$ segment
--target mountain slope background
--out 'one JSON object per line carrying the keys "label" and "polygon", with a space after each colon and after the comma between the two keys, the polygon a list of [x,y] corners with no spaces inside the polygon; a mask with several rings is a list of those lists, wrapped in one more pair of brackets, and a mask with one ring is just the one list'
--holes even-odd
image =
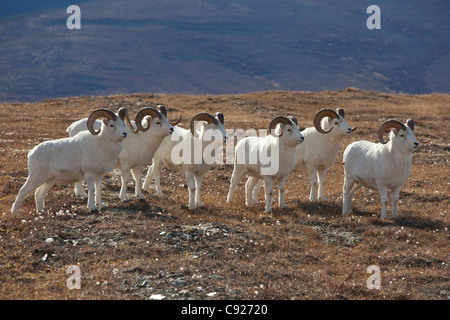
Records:
{"label": "mountain slope background", "polygon": [[[414,93],[450,92],[449,74],[450,70],[450,4],[445,1],[365,1],[238,0],[234,1],[180,0],[147,1],[143,0],[126,1],[112,0],[60,1],[4,0],[0,5],[0,101],[37,101],[47,98],[86,95],[101,95],[143,92],[204,94],[224,94],[271,90],[296,90],[305,91],[338,90],[351,86],[362,89],[396,93]],[[70,30],[66,28],[67,8],[72,3],[81,7],[81,30]],[[381,30],[370,30],[366,27],[367,7],[376,3],[381,9]]]}

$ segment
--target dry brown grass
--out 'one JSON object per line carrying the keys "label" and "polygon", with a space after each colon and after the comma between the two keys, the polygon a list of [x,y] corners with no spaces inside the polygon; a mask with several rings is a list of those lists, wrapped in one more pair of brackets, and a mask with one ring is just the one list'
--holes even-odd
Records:
{"label": "dry brown grass", "polygon": [[[1,127],[0,152],[2,159],[0,167],[0,299],[141,299],[160,293],[168,299],[450,299],[449,260],[449,145],[450,95],[392,95],[350,89],[338,92],[267,92],[233,95],[183,95],[143,94],[55,99],[34,103],[0,104]],[[265,128],[272,117],[279,114],[295,114],[301,126],[311,126],[314,113],[322,107],[345,108],[347,121],[351,126],[358,125],[359,129],[344,142],[336,164],[329,170],[325,185],[328,201],[312,205],[308,200],[309,181],[303,175],[291,175],[285,192],[288,209],[280,210],[275,205],[273,214],[264,214],[262,196],[258,205],[250,209],[244,208],[243,183],[232,206],[225,205],[232,165],[226,165],[206,175],[203,195],[204,207],[192,212],[186,208],[188,196],[181,174],[163,171],[162,186],[167,199],[159,199],[153,194],[146,194],[146,201],[133,200],[122,204],[117,197],[120,186],[118,176],[108,173],[104,185],[104,202],[110,206],[98,214],[91,214],[85,207],[85,202],[74,197],[72,186],[56,186],[46,195],[46,213],[36,215],[33,195],[26,198],[19,215],[11,215],[10,208],[27,175],[26,154],[33,146],[43,141],[67,136],[65,129],[73,121],[86,116],[93,108],[126,106],[133,116],[144,103],[165,103],[173,119],[183,113],[182,127],[197,112],[224,112],[227,128]],[[410,117],[415,119],[418,137],[432,140],[415,153],[411,176],[401,192],[398,220],[381,220],[379,194],[364,188],[355,195],[355,213],[345,219],[340,216],[342,196],[343,168],[340,162],[344,148],[353,141],[363,139],[376,140],[376,130],[382,121],[393,117],[403,121]],[[66,286],[68,265],[79,265],[82,277],[81,290],[69,290]],[[377,264],[381,270],[381,290],[368,290],[366,268]],[[49,237],[56,239],[52,244],[44,242]]]}

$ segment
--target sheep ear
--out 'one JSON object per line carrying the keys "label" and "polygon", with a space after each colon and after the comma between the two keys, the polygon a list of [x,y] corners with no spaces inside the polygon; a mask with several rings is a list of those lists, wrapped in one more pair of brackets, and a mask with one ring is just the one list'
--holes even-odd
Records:
{"label": "sheep ear", "polygon": [[398,134],[398,130],[395,128],[393,128],[392,131],[395,136],[399,135]]}
{"label": "sheep ear", "polygon": [[106,127],[107,123],[108,125],[109,119],[105,118],[104,119],[103,117],[102,121]]}

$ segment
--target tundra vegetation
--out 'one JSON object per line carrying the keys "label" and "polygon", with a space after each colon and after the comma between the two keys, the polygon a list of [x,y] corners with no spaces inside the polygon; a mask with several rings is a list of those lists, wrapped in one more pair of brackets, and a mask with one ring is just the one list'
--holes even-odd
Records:
{"label": "tundra vegetation", "polygon": [[[47,100],[36,103],[0,103],[0,152],[2,160],[0,164],[0,299],[148,299],[152,297],[168,299],[450,299],[449,260],[449,134],[450,96],[438,94],[426,95],[398,95],[349,89],[339,91],[307,92],[264,92],[234,95],[186,95],[140,94],[99,97],[73,97]],[[102,200],[108,207],[95,214],[86,207],[86,201],[74,195],[73,186],[55,186],[47,193],[44,212],[37,214],[33,197],[26,198],[17,214],[10,214],[11,206],[28,175],[26,154],[36,145],[44,141],[67,137],[66,127],[98,107],[116,111],[123,106],[134,116],[144,105],[165,104],[169,115],[184,115],[180,126],[187,128],[193,116],[200,112],[214,114],[219,110],[224,114],[227,128],[266,128],[271,119],[280,114],[296,115],[300,126],[313,126],[312,120],[318,110],[344,108],[346,123],[359,128],[343,140],[335,164],[328,169],[324,192],[325,201],[310,202],[310,182],[307,174],[293,172],[287,180],[285,189],[287,209],[274,205],[272,214],[264,213],[265,201],[262,191],[253,207],[245,207],[244,183],[238,184],[233,203],[225,204],[234,165],[226,163],[205,174],[202,186],[202,206],[193,211],[188,208],[189,197],[183,174],[165,169],[161,170],[161,187],[165,195],[162,199],[152,190],[144,193],[145,200],[130,196],[130,201],[124,203],[117,197],[121,187],[121,177],[110,171],[103,179]],[[378,142],[377,129],[385,120],[413,118],[420,140],[431,140],[414,151],[410,176],[399,193],[398,219],[380,219],[380,199],[378,191],[362,188],[353,195],[353,213],[342,216],[342,194],[344,177],[343,152],[348,145],[359,140]],[[66,269],[72,265],[80,266],[81,289],[68,290]],[[367,289],[366,280],[372,275],[366,272],[370,265],[379,266],[381,274],[381,289]],[[134,184],[130,181],[129,190],[133,192]]]}

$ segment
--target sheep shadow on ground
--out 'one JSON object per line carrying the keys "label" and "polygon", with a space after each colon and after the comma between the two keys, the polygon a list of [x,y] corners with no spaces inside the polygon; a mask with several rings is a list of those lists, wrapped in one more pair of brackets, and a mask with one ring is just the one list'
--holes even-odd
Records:
{"label": "sheep shadow on ground", "polygon": [[[309,215],[324,217],[330,217],[338,215],[338,216],[342,216],[342,205],[338,205],[334,203],[321,201],[315,203],[309,202],[303,202],[297,199],[296,203],[296,207],[302,210]],[[353,209],[353,215],[358,216],[364,216],[371,217],[374,213],[369,211],[365,211],[358,209]]]}
{"label": "sheep shadow on ground", "polygon": [[409,215],[400,216],[396,219],[377,219],[372,222],[373,225],[384,226],[395,226],[406,227],[414,229],[423,230],[431,230],[429,231],[437,230],[441,230],[446,228],[449,229],[450,225],[442,221],[436,220],[431,220],[425,217],[420,217]]}

